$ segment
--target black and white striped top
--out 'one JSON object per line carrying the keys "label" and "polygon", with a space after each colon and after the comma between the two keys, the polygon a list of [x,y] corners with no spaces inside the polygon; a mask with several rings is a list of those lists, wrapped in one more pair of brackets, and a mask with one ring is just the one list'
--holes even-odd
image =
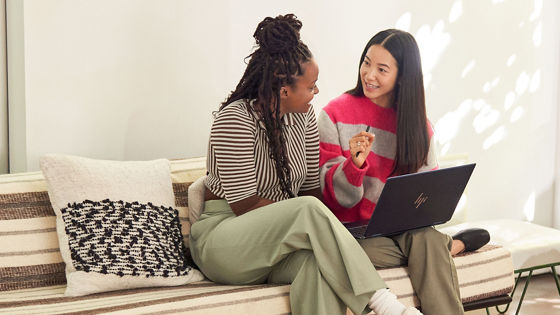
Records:
{"label": "black and white striped top", "polygon": [[[274,161],[270,158],[266,133],[262,122],[257,121],[256,116],[251,114],[252,106],[243,101],[237,101],[230,104],[216,114],[211,130],[207,160],[207,169],[209,173],[205,181],[206,188],[219,197],[226,199],[230,204],[255,195],[276,201],[287,198],[283,193],[276,172]],[[304,191],[319,188],[319,138],[315,114],[312,107],[307,113],[289,113],[284,115],[284,136],[286,141],[291,177],[292,191],[296,194],[300,191]]]}

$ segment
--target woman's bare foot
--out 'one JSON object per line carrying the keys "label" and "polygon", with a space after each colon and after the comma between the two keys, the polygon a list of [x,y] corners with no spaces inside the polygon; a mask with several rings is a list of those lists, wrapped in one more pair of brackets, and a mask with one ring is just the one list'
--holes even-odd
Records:
{"label": "woman's bare foot", "polygon": [[452,246],[450,252],[451,255],[454,256],[464,251],[465,247],[465,245],[462,241],[458,240],[453,240],[452,242]]}

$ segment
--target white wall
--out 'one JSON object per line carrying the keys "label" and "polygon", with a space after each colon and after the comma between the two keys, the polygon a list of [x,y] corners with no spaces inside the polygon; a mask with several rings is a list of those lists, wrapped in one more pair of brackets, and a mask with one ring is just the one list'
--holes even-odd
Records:
{"label": "white wall", "polygon": [[[556,228],[560,228],[560,110],[557,110],[557,122],[556,139],[557,143],[556,148],[556,159],[555,182],[555,205],[553,213],[553,226]],[[558,80],[557,85],[557,108],[560,108],[560,80]],[[558,65],[558,70],[560,74],[560,65]],[[560,60],[560,51],[557,58]]]}
{"label": "white wall", "polygon": [[8,126],[7,95],[6,50],[6,31],[5,8],[5,0],[0,0],[0,174],[6,173],[8,170],[8,162],[9,158],[8,153]]}
{"label": "white wall", "polygon": [[19,67],[14,55],[13,90],[23,92],[10,99],[10,108],[15,105],[17,125],[10,126],[10,137],[19,140],[13,144],[12,171],[36,170],[38,157],[47,152],[68,153],[107,159],[141,159],[205,156],[211,114],[237,83],[244,69],[243,58],[251,52],[253,31],[261,18],[294,11],[303,22],[302,36],[314,53],[320,67],[319,94],[313,104],[318,111],[330,100],[355,84],[360,53],[370,37],[380,30],[395,26],[413,33],[421,46],[430,119],[436,126],[442,155],[465,155],[478,164],[470,183],[466,218],[470,220],[507,217],[524,219],[550,225],[553,214],[557,140],[560,24],[560,3],[554,0],[398,1],[256,1],[106,0],[7,0],[21,3],[19,25],[12,26],[14,35],[20,32],[22,62]]}
{"label": "white wall", "polygon": [[9,167],[11,172],[27,170],[27,118],[26,113],[28,106],[26,103],[25,88],[26,84],[25,79],[25,61],[24,47],[25,35],[23,27],[24,16],[23,1],[11,0],[6,0],[6,41],[8,91],[8,117]]}

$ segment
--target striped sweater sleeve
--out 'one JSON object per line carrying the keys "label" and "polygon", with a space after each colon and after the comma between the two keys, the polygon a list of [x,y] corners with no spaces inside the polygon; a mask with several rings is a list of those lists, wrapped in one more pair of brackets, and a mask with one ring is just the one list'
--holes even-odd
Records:
{"label": "striped sweater sleeve", "polygon": [[306,191],[318,188],[320,188],[319,177],[319,133],[315,113],[312,106],[311,106],[307,114],[307,119],[305,133],[305,138],[307,171],[305,179],[299,191]]}
{"label": "striped sweater sleeve", "polygon": [[210,137],[210,143],[214,152],[217,170],[226,199],[230,204],[239,201],[257,194],[257,189],[255,165],[255,157],[254,148],[256,136],[256,126],[249,113],[241,109],[232,106],[220,111],[213,124]]}
{"label": "striped sweater sleeve", "polygon": [[320,154],[320,173],[321,187],[325,201],[329,205],[346,208],[351,208],[361,201],[364,193],[363,180],[365,175],[369,167],[366,160],[362,168],[357,168],[352,161],[350,156],[346,157],[343,153],[339,139],[337,127],[326,112],[322,110],[319,116]]}

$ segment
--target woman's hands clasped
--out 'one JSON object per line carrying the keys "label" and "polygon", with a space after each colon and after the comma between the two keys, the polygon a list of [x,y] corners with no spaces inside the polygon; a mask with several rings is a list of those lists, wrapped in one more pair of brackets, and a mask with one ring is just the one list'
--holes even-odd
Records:
{"label": "woman's hands clasped", "polygon": [[371,133],[365,131],[361,131],[361,132],[353,136],[349,141],[350,152],[353,162],[357,167],[361,168],[371,150],[371,146],[375,138],[375,135]]}

